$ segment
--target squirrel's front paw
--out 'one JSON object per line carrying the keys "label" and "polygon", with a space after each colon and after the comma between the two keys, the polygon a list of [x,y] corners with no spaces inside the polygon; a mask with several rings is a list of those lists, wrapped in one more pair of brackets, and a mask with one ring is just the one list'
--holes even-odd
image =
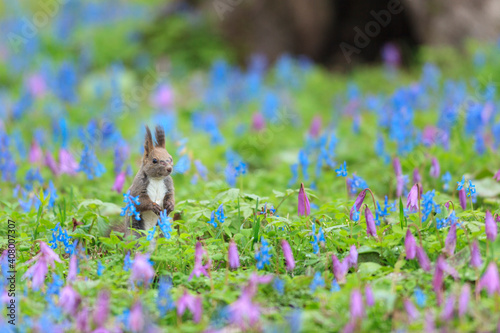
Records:
{"label": "squirrel's front paw", "polygon": [[151,209],[156,215],[160,215],[161,211],[162,213],[162,208],[157,204],[154,202],[152,204],[152,209]]}
{"label": "squirrel's front paw", "polygon": [[172,200],[167,200],[164,202],[164,206],[167,211],[167,214],[169,214],[174,210],[175,206],[175,201],[171,199]]}

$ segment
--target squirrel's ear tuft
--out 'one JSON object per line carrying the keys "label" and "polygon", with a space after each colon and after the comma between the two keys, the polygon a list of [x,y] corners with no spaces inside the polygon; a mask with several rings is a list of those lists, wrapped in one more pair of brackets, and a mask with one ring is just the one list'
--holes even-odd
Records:
{"label": "squirrel's ear tuft", "polygon": [[144,153],[146,157],[147,157],[154,147],[153,145],[153,141],[151,132],[148,126],[146,126],[145,129],[146,129],[146,133],[144,147]]}
{"label": "squirrel's ear tuft", "polygon": [[165,148],[165,136],[164,129],[160,126],[156,126],[155,131],[156,145],[155,145],[156,147]]}

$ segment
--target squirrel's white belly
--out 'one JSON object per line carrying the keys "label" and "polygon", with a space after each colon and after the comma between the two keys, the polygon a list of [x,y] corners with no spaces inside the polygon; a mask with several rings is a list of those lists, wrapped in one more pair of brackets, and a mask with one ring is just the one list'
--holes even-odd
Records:
{"label": "squirrel's white belly", "polygon": [[[147,193],[150,199],[157,204],[163,209],[163,202],[164,198],[168,191],[164,182],[164,178],[150,178],[149,183],[147,189]],[[154,227],[157,223],[159,216],[152,211],[146,211],[141,214],[144,224],[145,230],[148,230]]]}

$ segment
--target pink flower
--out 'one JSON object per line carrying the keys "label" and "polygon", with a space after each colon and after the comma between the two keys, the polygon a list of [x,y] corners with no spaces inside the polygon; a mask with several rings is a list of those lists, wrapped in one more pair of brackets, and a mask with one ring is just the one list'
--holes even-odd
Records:
{"label": "pink flower", "polygon": [[159,85],[154,94],[151,101],[153,106],[157,108],[168,108],[172,106],[173,105],[174,97],[173,91],[171,87],[167,84],[162,84],[160,85]]}
{"label": "pink flower", "polygon": [[309,131],[310,136],[314,138],[317,138],[319,135],[321,130],[321,126],[322,120],[320,116],[315,116],[312,121]]}
{"label": "pink flower", "polygon": [[355,245],[351,245],[350,250],[348,255],[344,260],[346,263],[347,269],[353,267],[357,268],[358,257],[358,253]]}
{"label": "pink flower", "polygon": [[48,150],[45,154],[45,165],[49,167],[53,174],[57,176],[58,175],[60,174],[59,168],[57,164],[57,163],[52,155]]}
{"label": "pink flower", "polygon": [[439,163],[435,157],[433,157],[431,163],[430,176],[434,178],[438,178],[440,174],[440,167]]}
{"label": "pink flower", "polygon": [[43,76],[37,73],[29,76],[27,82],[27,87],[31,95],[35,96],[36,98],[40,97],[44,95],[46,91],[46,84],[44,79]]}
{"label": "pink flower", "polygon": [[67,281],[75,281],[76,279],[78,268],[78,264],[77,257],[74,253],[70,258],[70,260],[68,272]]}
{"label": "pink flower", "polygon": [[254,131],[261,131],[265,128],[266,124],[264,116],[259,112],[255,113],[254,113],[252,117],[252,127]]}
{"label": "pink flower", "polygon": [[413,171],[413,182],[414,184],[418,183],[422,183],[420,182],[422,181],[420,173],[418,168],[415,168]]}
{"label": "pink flower", "polygon": [[470,298],[470,288],[469,284],[465,283],[462,287],[458,302],[458,313],[459,317],[462,317],[467,313],[468,309],[468,305]]}
{"label": "pink flower", "polygon": [[345,281],[345,277],[347,273],[348,269],[347,261],[340,262],[337,257],[337,256],[333,254],[332,257],[333,268],[333,272],[338,283],[344,283]]}
{"label": "pink flower", "polygon": [[116,176],[114,184],[111,190],[114,191],[116,191],[118,193],[122,193],[123,186],[125,182],[126,178],[126,173],[127,172],[123,171]]}
{"label": "pink flower", "polygon": [[398,157],[394,157],[393,162],[392,161],[394,170],[396,176],[402,176],[402,169],[400,161]]}
{"label": "pink flower", "polygon": [[478,292],[485,288],[487,291],[490,297],[495,293],[500,294],[500,279],[496,263],[494,262],[490,262],[485,273],[479,282],[477,290]]}
{"label": "pink flower", "polygon": [[492,242],[494,242],[497,236],[497,226],[490,211],[486,210],[485,221],[485,230],[487,238]]}
{"label": "pink flower", "polygon": [[177,314],[181,317],[188,308],[193,315],[193,322],[198,323],[201,319],[203,309],[202,305],[202,301],[201,297],[196,297],[192,295],[185,290],[183,295],[177,302]]}
{"label": "pink flower", "polygon": [[350,312],[351,320],[360,319],[364,316],[364,309],[362,297],[361,292],[356,289],[352,291],[350,298]]}
{"label": "pink flower", "polygon": [[493,178],[497,181],[499,181],[500,183],[500,168],[495,174]]}
{"label": "pink flower", "polygon": [[407,199],[407,203],[406,208],[410,210],[411,211],[418,211],[419,205],[418,200],[419,202],[419,193],[418,186],[417,184],[413,185],[413,186],[408,194]]}
{"label": "pink flower", "polygon": [[128,320],[130,330],[133,332],[143,332],[145,324],[144,316],[143,313],[142,309],[142,305],[140,301],[137,301],[131,308]]}
{"label": "pink flower", "polygon": [[[189,277],[188,280],[189,281],[191,280],[193,276],[199,277],[202,274],[207,277],[209,277],[207,269],[209,269],[211,265],[211,262],[206,252],[203,248],[202,244],[199,242],[196,243],[195,254],[195,261],[194,266],[192,272]],[[203,265],[202,260],[203,262],[203,254],[207,255],[208,260],[207,264]]]}
{"label": "pink flower", "polygon": [[305,191],[303,183],[301,183],[301,186],[299,191],[298,200],[298,215],[301,216],[306,216],[310,215],[310,205],[309,200]]}
{"label": "pink flower", "polygon": [[367,234],[368,236],[377,237],[377,232],[374,218],[372,213],[370,209],[366,205],[365,212],[365,217],[367,225]]}
{"label": "pink flower", "polygon": [[455,250],[457,237],[456,232],[456,224],[453,224],[450,228],[447,236],[445,242],[445,247],[444,252],[450,256],[452,256],[453,255]]}
{"label": "pink flower", "polygon": [[422,247],[417,246],[416,251],[416,256],[419,263],[421,267],[424,271],[430,271],[431,268],[429,259],[425,251]]}
{"label": "pink flower", "polygon": [[466,210],[467,206],[467,198],[465,189],[462,189],[458,191],[459,200],[461,208],[464,210]]}
{"label": "pink flower", "polygon": [[403,304],[404,302],[404,307],[406,311],[408,318],[408,320],[410,323],[418,319],[419,317],[419,313],[418,311],[412,302],[408,299],[404,299]]}
{"label": "pink flower", "polygon": [[89,332],[90,330],[90,324],[88,319],[89,315],[89,310],[87,307],[83,307],[78,313],[75,320],[76,328],[77,331],[82,332]]}
{"label": "pink flower", "polygon": [[375,303],[375,301],[372,289],[370,285],[368,283],[365,287],[365,297],[367,306],[373,306]]}
{"label": "pink flower", "polygon": [[36,263],[28,269],[23,276],[23,278],[28,277],[32,278],[32,286],[34,290],[38,290],[42,286],[44,285],[45,278],[48,271],[48,265],[55,267],[54,261],[62,262],[57,254],[44,242],[40,242],[40,252],[35,256],[31,259],[26,262],[27,265],[32,262]]}
{"label": "pink flower", "polygon": [[417,249],[416,241],[414,237],[409,228],[408,227],[407,232],[405,238],[405,244],[406,258],[411,260],[415,258],[416,254],[416,247]]}
{"label": "pink flower", "polygon": [[449,321],[453,319],[454,310],[455,300],[455,296],[452,294],[450,294],[447,299],[442,311],[441,316],[444,321]]}
{"label": "pink flower", "polygon": [[42,163],[44,159],[43,156],[43,152],[41,148],[37,142],[33,140],[30,147],[29,156],[29,162],[32,163]]}
{"label": "pink flower", "polygon": [[293,253],[289,244],[286,240],[282,239],[281,242],[282,249],[286,264],[286,267],[287,271],[292,271],[295,267],[295,263]]}
{"label": "pink flower", "polygon": [[479,268],[482,264],[481,254],[479,249],[478,246],[477,240],[475,240],[472,245],[471,250],[471,256],[470,265],[475,268]]}
{"label": "pink flower", "polygon": [[108,291],[101,291],[98,295],[93,316],[94,322],[97,327],[101,327],[104,326],[108,318],[110,310],[109,305],[110,295]]}
{"label": "pink flower", "polygon": [[63,148],[61,148],[59,152],[59,161],[60,159],[59,167],[59,171],[62,173],[66,173],[70,175],[76,175],[79,167],[78,163],[75,160],[69,151]]}
{"label": "pink flower", "polygon": [[238,250],[235,242],[231,239],[228,250],[228,255],[229,267],[233,269],[237,269],[240,265]]}
{"label": "pink flower", "polygon": [[139,282],[147,286],[152,280],[155,274],[155,272],[149,260],[149,256],[141,254],[142,253],[137,253],[133,261],[132,266],[131,274],[130,278],[132,282]]}
{"label": "pink flower", "polygon": [[350,219],[353,220],[353,214],[355,210],[359,212],[364,200],[365,199],[367,190],[365,189],[358,194],[358,195],[353,206],[352,207],[350,211]]}
{"label": "pink flower", "polygon": [[80,296],[70,285],[66,285],[60,292],[59,305],[63,310],[64,312],[74,316],[76,313],[79,305],[81,301],[81,297]]}

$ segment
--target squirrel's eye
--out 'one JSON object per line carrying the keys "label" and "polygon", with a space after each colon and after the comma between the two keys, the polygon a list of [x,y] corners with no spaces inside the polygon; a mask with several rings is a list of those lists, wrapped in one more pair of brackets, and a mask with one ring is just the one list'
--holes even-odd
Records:
{"label": "squirrel's eye", "polygon": [[155,157],[153,160],[153,163],[155,163],[155,165],[158,161]]}

